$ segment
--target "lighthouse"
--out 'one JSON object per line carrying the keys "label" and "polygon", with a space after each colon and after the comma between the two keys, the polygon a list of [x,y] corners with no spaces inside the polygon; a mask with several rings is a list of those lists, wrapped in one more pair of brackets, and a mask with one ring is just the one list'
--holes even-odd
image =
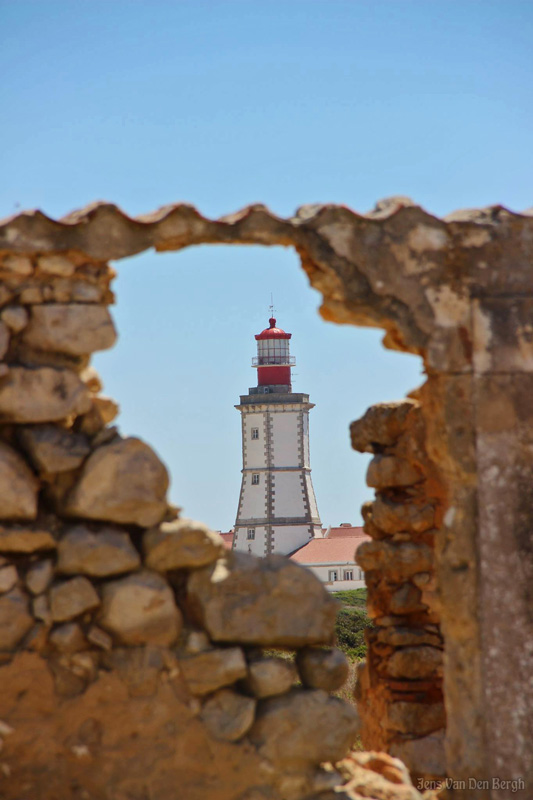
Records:
{"label": "lighthouse", "polygon": [[268,328],[255,336],[257,343],[257,355],[252,360],[252,366],[257,369],[257,386],[250,388],[248,394],[240,396],[240,404],[235,407],[241,412],[242,430],[242,481],[233,542],[233,549],[263,556],[273,553],[290,554],[307,543],[311,538],[323,536],[311,476],[309,442],[309,412],[314,406],[309,400],[309,395],[292,391],[291,369],[296,364],[289,345],[292,335],[277,327],[275,318],[271,316]]}

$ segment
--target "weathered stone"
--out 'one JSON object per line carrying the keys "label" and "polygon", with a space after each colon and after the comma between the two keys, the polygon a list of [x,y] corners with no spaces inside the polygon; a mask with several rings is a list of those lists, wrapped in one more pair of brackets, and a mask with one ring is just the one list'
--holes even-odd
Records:
{"label": "weathered stone", "polygon": [[46,626],[50,626],[53,622],[48,597],[43,594],[34,598],[32,602],[32,613],[35,618],[42,621]]}
{"label": "weathered stone", "polygon": [[23,333],[23,341],[37,349],[54,351],[76,356],[89,354],[93,352],[110,348],[116,342],[116,332],[109,312],[106,307],[92,304],[45,304],[32,307],[30,320]]}
{"label": "weathered stone", "polygon": [[224,686],[229,686],[247,675],[247,667],[243,652],[240,648],[217,648],[180,661],[180,667],[191,693],[197,695],[203,695],[208,694]]}
{"label": "weathered stone", "polygon": [[80,432],[91,437],[95,437],[104,430],[106,426],[115,419],[119,412],[119,406],[115,401],[108,397],[91,395],[91,407],[89,411],[78,419],[76,423],[76,429]]}
{"label": "weathered stone", "polygon": [[436,674],[440,675],[442,671],[443,656],[441,650],[428,646],[420,646],[418,647],[407,647],[397,650],[391,655],[387,661],[386,669],[388,674],[392,677],[412,679],[423,679],[428,678]]}
{"label": "weathered stone", "polygon": [[192,655],[204,652],[211,649],[211,643],[207,634],[203,631],[191,631],[187,638],[186,651]]}
{"label": "weathered stone", "polygon": [[7,519],[35,519],[37,512],[37,497],[39,485],[35,477],[27,465],[18,453],[6,444],[0,442],[0,518]]}
{"label": "weathered stone", "polygon": [[10,331],[6,323],[2,320],[0,320],[0,359],[3,359],[8,349],[10,340]]}
{"label": "weathered stone", "polygon": [[54,569],[53,562],[48,559],[41,561],[37,561],[30,566],[26,575],[26,585],[30,592],[35,595],[40,594],[46,590],[52,580],[54,573]]}
{"label": "weathered stone", "polygon": [[83,633],[80,627],[77,623],[70,622],[59,626],[52,631],[49,636],[50,642],[56,650],[65,653],[73,653],[87,648],[87,642]]}
{"label": "weathered stone", "polygon": [[322,689],[329,692],[337,690],[345,683],[349,673],[349,663],[344,653],[336,648],[323,649],[319,648],[304,648],[298,652],[296,661],[299,673],[305,686],[316,689]]}
{"label": "weathered stone", "polygon": [[1,267],[21,276],[28,276],[32,274],[33,268],[31,259],[25,256],[19,255],[8,255],[3,260]]}
{"label": "weathered stone", "polygon": [[379,496],[373,504],[373,520],[376,526],[387,533],[393,534],[398,532],[409,531],[420,533],[431,529],[434,525],[434,519],[435,513],[434,508],[431,504],[419,505],[408,503],[396,503]]}
{"label": "weathered stone", "polygon": [[446,764],[444,744],[444,729],[420,738],[395,741],[390,748],[391,755],[400,759],[413,774],[431,778],[441,778],[446,775]]}
{"label": "weathered stone", "polygon": [[273,646],[300,647],[310,644],[327,644],[332,640],[337,605],[314,575],[304,568],[292,563],[282,556],[275,555],[260,559],[244,553],[230,553],[214,564],[194,571],[188,579],[188,600],[192,614],[214,641]]}
{"label": "weathered stone", "polygon": [[49,594],[51,611],[54,622],[61,622],[70,620],[87,612],[96,609],[100,604],[100,600],[96,591],[90,582],[85,577],[77,577],[51,587]]}
{"label": "weathered stone", "polygon": [[43,255],[37,259],[38,269],[43,272],[52,275],[64,277],[68,277],[72,276],[75,270],[75,264],[66,256],[59,254]]}
{"label": "weathered stone", "polygon": [[398,701],[389,705],[386,719],[383,726],[395,731],[416,736],[422,736],[433,732],[445,726],[445,711],[442,703],[423,703]]}
{"label": "weathered stone", "polygon": [[49,367],[42,367],[34,369],[27,369],[23,367],[11,367],[6,379],[0,386],[0,418],[7,422],[24,423],[36,423],[60,420],[75,414],[83,414],[90,409],[90,398],[86,387],[73,371],[66,369],[57,369]]}
{"label": "weathered stone", "polygon": [[96,369],[92,366],[88,366],[80,373],[80,377],[90,391],[96,394],[103,390],[103,384],[100,376]]}
{"label": "weathered stone", "polygon": [[16,567],[12,565],[0,567],[0,594],[8,592],[18,583],[18,575]]}
{"label": "weathered stone", "polygon": [[106,577],[129,572],[136,569],[140,564],[140,557],[133,545],[128,534],[122,531],[110,528],[106,528],[93,532],[83,525],[78,525],[68,530],[58,543],[58,556],[57,571],[64,574],[75,574],[79,573],[95,577]]}
{"label": "weathered stone", "polygon": [[370,751],[371,752],[352,752],[347,758],[342,760],[337,766],[344,778],[344,782],[342,787],[346,800],[365,798],[379,798],[379,800],[422,800],[423,796],[413,787],[409,774],[404,765],[399,759],[392,757],[386,753]]}
{"label": "weathered stone", "polygon": [[19,333],[28,324],[28,314],[25,308],[21,306],[9,306],[4,308],[0,315],[1,319],[13,333]]}
{"label": "weathered stone", "polygon": [[80,434],[75,434],[66,429],[51,425],[39,425],[21,429],[19,435],[21,443],[37,470],[48,473],[57,473],[77,469],[90,453],[90,447],[86,438]]}
{"label": "weathered stone", "polygon": [[424,628],[408,628],[398,627],[396,628],[381,628],[377,633],[377,640],[385,644],[389,644],[393,647],[402,647],[416,645],[430,645],[436,647],[441,647],[443,643],[440,635],[431,632]]}
{"label": "weathered stone", "polygon": [[335,762],[342,758],[353,744],[359,731],[359,718],[355,709],[337,698],[332,697],[320,690],[293,690],[289,694],[262,701],[258,709],[255,723],[249,734],[250,739],[258,748],[260,755],[278,767],[303,767],[329,761]]}
{"label": "weathered stone", "polygon": [[209,732],[213,737],[224,741],[235,742],[242,738],[249,730],[253,723],[256,701],[251,698],[241,695],[229,689],[221,689],[206,701],[201,713],[200,717]]}
{"label": "weathered stone", "polygon": [[126,524],[130,523],[145,527],[157,524],[162,520],[167,506],[165,498],[168,485],[168,475],[166,469],[150,447],[137,438],[118,439],[95,450],[85,463],[79,480],[66,503],[65,511],[68,515],[104,520]]}
{"label": "weathered stone", "polygon": [[410,583],[406,583],[390,595],[389,609],[392,614],[406,614],[413,613],[420,610],[423,610],[424,606],[421,602],[421,591]]}
{"label": "weathered stone", "polygon": [[51,532],[37,527],[33,528],[20,526],[0,526],[0,552],[5,553],[31,553],[44,550],[51,550],[56,548],[56,542]]}
{"label": "weathered stone", "polygon": [[222,539],[204,524],[185,519],[180,519],[170,522],[164,522],[157,528],[152,529],[146,532],[143,539],[143,547],[147,567],[162,572],[178,569],[189,569],[205,566],[212,563],[221,555],[224,550]]}
{"label": "weathered stone", "polygon": [[406,460],[392,455],[377,455],[372,460],[369,465],[367,472],[366,481],[368,486],[378,489],[393,487],[403,487],[410,486],[419,482],[423,479],[422,473],[413,465]]}
{"label": "weathered stone", "polygon": [[356,554],[356,562],[366,571],[378,571],[384,574],[391,580],[400,582],[408,579],[416,573],[433,569],[433,552],[427,545],[410,543],[393,543],[381,540],[379,541],[365,542],[358,547]]}
{"label": "weathered stone", "polygon": [[103,586],[102,607],[99,616],[99,624],[117,637],[120,642],[130,645],[153,644],[167,647],[174,643],[182,627],[182,616],[176,605],[172,591],[164,579],[156,573],[144,571],[119,580],[108,583]]}
{"label": "weathered stone", "polygon": [[350,428],[352,447],[361,452],[380,452],[385,447],[393,446],[398,440],[406,426],[406,421],[409,414],[416,405],[415,401],[403,400],[395,402],[377,404],[368,409],[364,416],[351,424]]}
{"label": "weathered stone", "polygon": [[298,678],[297,671],[293,662],[280,657],[265,657],[249,663],[248,674],[245,687],[259,699],[280,695],[289,691]]}
{"label": "weathered stone", "polygon": [[10,650],[16,647],[33,625],[34,621],[29,612],[29,601],[27,595],[21,591],[18,587],[14,587],[11,591],[0,596],[0,650]]}
{"label": "weathered stone", "polygon": [[105,651],[110,651],[112,647],[113,643],[112,637],[100,628],[94,625],[88,630],[87,637],[88,641]]}

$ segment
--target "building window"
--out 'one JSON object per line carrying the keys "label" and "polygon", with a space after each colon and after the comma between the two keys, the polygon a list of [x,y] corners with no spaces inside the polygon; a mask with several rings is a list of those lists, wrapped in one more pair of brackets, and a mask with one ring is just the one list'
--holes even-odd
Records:
{"label": "building window", "polygon": [[329,582],[334,582],[338,580],[338,571],[336,570],[330,570],[329,573]]}
{"label": "building window", "polygon": [[344,580],[347,581],[353,581],[353,570],[345,570],[344,573]]}
{"label": "building window", "polygon": [[255,538],[255,528],[248,528],[247,531],[247,539],[250,540],[254,540]]}
{"label": "building window", "polygon": [[258,440],[259,438],[259,429],[257,428],[252,428],[251,431],[251,439],[254,440]]}
{"label": "building window", "polygon": [[253,473],[252,476],[252,482],[251,480],[252,485],[259,485],[260,481],[260,477],[259,473]]}

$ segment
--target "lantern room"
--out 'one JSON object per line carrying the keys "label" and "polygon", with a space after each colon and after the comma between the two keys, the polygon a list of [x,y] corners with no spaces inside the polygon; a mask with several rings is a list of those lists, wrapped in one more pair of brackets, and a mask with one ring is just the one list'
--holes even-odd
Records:
{"label": "lantern room", "polygon": [[252,359],[252,366],[258,368],[258,386],[288,386],[291,390],[291,367],[295,365],[295,358],[289,355],[289,341],[292,335],[276,327],[276,319],[272,317],[268,320],[270,326],[254,337],[257,341],[257,356]]}

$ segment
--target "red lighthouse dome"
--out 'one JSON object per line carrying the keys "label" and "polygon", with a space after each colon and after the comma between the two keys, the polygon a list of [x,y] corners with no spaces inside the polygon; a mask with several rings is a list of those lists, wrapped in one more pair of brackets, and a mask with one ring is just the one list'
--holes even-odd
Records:
{"label": "red lighthouse dome", "polygon": [[291,392],[291,367],[295,365],[295,359],[289,354],[289,341],[292,335],[276,327],[276,318],[272,317],[269,320],[269,328],[264,329],[260,334],[254,335],[257,342],[257,357],[253,358],[252,365],[258,369],[258,386],[279,386],[288,387],[288,391]]}

